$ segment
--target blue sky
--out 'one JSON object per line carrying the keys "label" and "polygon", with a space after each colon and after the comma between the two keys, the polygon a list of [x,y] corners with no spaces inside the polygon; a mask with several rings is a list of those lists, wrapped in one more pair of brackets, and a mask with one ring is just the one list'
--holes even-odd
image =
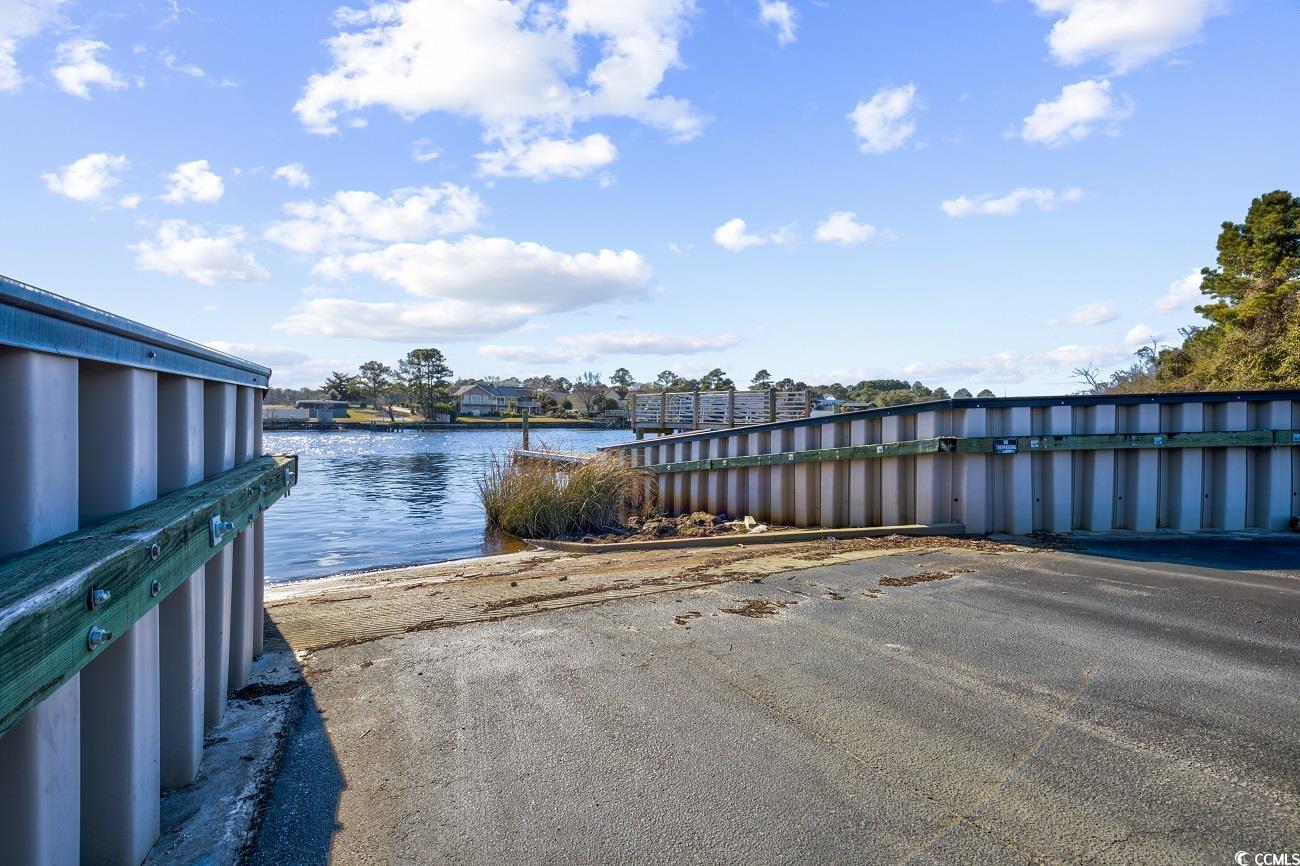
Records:
{"label": "blue sky", "polygon": [[1194,271],[1212,263],[1219,222],[1242,218],[1252,196],[1296,185],[1300,92],[1294,50],[1300,6],[1284,0],[968,0],[893,2],[834,0],[413,0],[341,7],[295,2],[0,0],[0,181],[7,217],[0,238],[0,272],[275,367],[274,384],[303,386],[372,358],[392,362],[414,346],[442,347],[458,376],[605,373],[623,365],[644,381],[666,368],[693,376],[719,365],[743,383],[761,366],[780,376],[830,382],[889,376],[1009,394],[1069,392],[1076,365],[1126,366],[1133,349],[1197,321]]}

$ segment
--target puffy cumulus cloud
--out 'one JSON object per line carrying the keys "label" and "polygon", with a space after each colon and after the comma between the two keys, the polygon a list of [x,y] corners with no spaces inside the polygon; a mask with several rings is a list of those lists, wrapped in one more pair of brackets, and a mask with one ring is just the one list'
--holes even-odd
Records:
{"label": "puffy cumulus cloud", "polygon": [[437,240],[422,244],[394,244],[380,250],[347,256],[342,266],[349,274],[366,274],[402,287],[413,295],[471,300],[487,303],[522,303],[543,312],[558,312],[607,301],[645,298],[653,272],[643,256],[631,250],[616,251],[603,249],[595,253],[564,253],[534,242],[517,242],[506,238],[470,236],[455,242]]}
{"label": "puffy cumulus cloud", "polygon": [[760,22],[775,29],[777,34],[778,43],[783,46],[792,43],[796,40],[796,12],[786,0],[758,0],[759,16]]}
{"label": "puffy cumulus cloud", "polygon": [[[385,197],[371,191],[351,190],[340,191],[320,202],[304,201],[287,203],[284,208],[290,219],[273,223],[266,230],[265,237],[294,251],[305,253],[363,248],[374,244],[428,239],[434,235],[460,233],[476,227],[485,208],[478,196],[466,187],[444,182],[441,186],[400,189]],[[317,266],[328,276],[332,263],[325,262]]]}
{"label": "puffy cumulus cloud", "polygon": [[312,179],[301,162],[288,163],[275,169],[272,176],[276,179],[283,180],[288,186],[303,189],[309,188],[312,184]]}
{"label": "puffy cumulus cloud", "polygon": [[212,340],[205,344],[215,350],[271,368],[303,365],[311,360],[309,355],[293,349],[283,347],[218,340]]}
{"label": "puffy cumulus cloud", "polygon": [[1153,306],[1155,311],[1166,313],[1184,310],[1189,310],[1200,304],[1207,302],[1209,298],[1201,292],[1202,275],[1199,268],[1190,272],[1185,276],[1171,283],[1166,294],[1157,300]]}
{"label": "puffy cumulus cloud", "polygon": [[1118,318],[1119,312],[1115,304],[1109,301],[1098,301],[1077,307],[1061,318],[1049,320],[1048,325],[1081,325],[1092,326],[1108,323]]}
{"label": "puffy cumulus cloud", "polygon": [[166,176],[168,184],[163,196],[164,200],[174,203],[196,202],[201,203],[211,203],[220,200],[224,193],[224,184],[222,178],[210,169],[207,159],[201,159],[180,164]]}
{"label": "puffy cumulus cloud", "polygon": [[378,250],[338,256],[330,260],[326,278],[370,277],[399,287],[417,300],[401,302],[371,302],[340,298],[312,298],[278,327],[294,332],[400,341],[435,338],[451,341],[478,338],[522,326],[542,314],[566,312],[607,302],[645,299],[649,291],[653,271],[641,255],[631,250],[568,254],[536,243],[470,235],[455,242],[397,243]]}
{"label": "puffy cumulus cloud", "polygon": [[529,345],[486,345],[479,348],[478,353],[498,360],[519,363],[576,363],[613,355],[644,355],[679,356],[721,351],[732,347],[740,341],[734,334],[698,337],[654,333],[638,330],[624,331],[610,331],[557,337],[552,346],[544,347]]}
{"label": "puffy cumulus cloud", "polygon": [[859,148],[864,153],[882,153],[901,147],[915,132],[915,123],[911,115],[916,105],[917,89],[913,83],[898,88],[884,88],[878,91],[867,102],[860,102],[848,116],[859,141]]}
{"label": "puffy cumulus cloud", "polygon": [[1114,97],[1111,92],[1112,86],[1109,80],[1087,80],[1064,86],[1057,98],[1039,103],[1023,121],[1021,136],[1024,141],[1055,147],[1084,139],[1101,123],[1108,134],[1116,134],[1118,122],[1131,116],[1133,109],[1132,101],[1126,96]]}
{"label": "puffy cumulus cloud", "polygon": [[1164,334],[1148,325],[1140,323],[1131,328],[1125,335],[1124,343],[1127,347],[1135,349],[1144,346],[1148,346],[1161,340]]}
{"label": "puffy cumulus cloud", "polygon": [[136,263],[141,269],[156,271],[172,276],[182,276],[206,285],[222,282],[243,282],[266,283],[270,275],[256,260],[254,255],[239,246],[246,237],[241,227],[225,226],[212,235],[203,227],[178,219],[164,221],[159,225],[154,239],[143,241],[130,247],[136,254]]}
{"label": "puffy cumulus cloud", "polygon": [[746,221],[740,218],[733,218],[719,226],[713,231],[713,239],[715,243],[729,250],[737,252],[752,247],[770,244],[783,245],[790,243],[794,240],[793,229],[787,226],[772,232],[750,233]]}
{"label": "puffy cumulus cloud", "polygon": [[110,48],[105,42],[87,39],[72,39],[59,44],[56,49],[56,58],[51,73],[59,87],[67,93],[87,100],[91,98],[90,88],[95,85],[108,90],[119,90],[127,87],[127,82],[114,70],[98,58],[99,53]]}
{"label": "puffy cumulus cloud", "polygon": [[18,66],[16,53],[21,43],[35,36],[58,21],[58,10],[65,0],[8,0],[0,5],[0,92],[15,92],[21,89],[27,79]]}
{"label": "puffy cumulus cloud", "polygon": [[1207,19],[1226,10],[1227,0],[1032,0],[1040,12],[1057,18],[1047,39],[1053,58],[1064,65],[1075,65],[1093,58],[1107,58],[1117,73],[1125,72],[1197,39]]}
{"label": "puffy cumulus cloud", "polygon": [[830,214],[817,228],[814,236],[817,241],[832,242],[847,246],[864,243],[877,237],[880,233],[873,225],[856,222],[856,213],[851,211],[837,211]]}
{"label": "puffy cumulus cloud", "polygon": [[[41,178],[51,192],[82,202],[103,202],[108,191],[120,183],[122,174],[130,164],[125,155],[113,155],[105,153],[93,153],[80,158],[56,171],[43,173]],[[127,195],[121,203],[125,207],[135,207],[125,200],[133,197]]]}
{"label": "puffy cumulus cloud", "polygon": [[539,138],[527,142],[515,140],[504,142],[500,150],[477,153],[480,174],[494,176],[514,176],[527,177],[540,181],[559,176],[580,177],[611,164],[617,156],[617,149],[608,137],[602,134],[591,134],[580,140]]}
{"label": "puffy cumulus cloud", "polygon": [[1049,188],[1028,188],[1020,187],[1003,196],[988,194],[970,197],[964,195],[942,202],[939,208],[950,217],[963,217],[975,215],[1011,216],[1018,213],[1023,204],[1033,204],[1041,210],[1053,210],[1060,205],[1079,201],[1083,196],[1082,190],[1076,187],[1070,187],[1058,192]]}
{"label": "puffy cumulus cloud", "polygon": [[[514,164],[508,154],[569,130],[574,124],[602,117],[627,117],[665,130],[677,140],[696,136],[704,121],[688,101],[658,92],[667,71],[681,64],[678,45],[694,7],[694,0],[570,0],[566,4],[514,3],[497,0],[391,0],[360,9],[342,9],[334,17],[340,32],[327,41],[332,68],[310,77],[294,110],[312,133],[336,133],[344,115],[379,105],[408,118],[432,112],[445,112],[475,118],[483,125],[485,140],[501,143],[505,166]],[[571,174],[571,168],[549,176]],[[576,145],[565,136],[557,141]]]}

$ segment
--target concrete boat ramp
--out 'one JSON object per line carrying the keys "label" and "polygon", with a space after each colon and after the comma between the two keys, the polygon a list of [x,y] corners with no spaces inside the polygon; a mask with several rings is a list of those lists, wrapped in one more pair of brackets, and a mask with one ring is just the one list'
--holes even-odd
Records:
{"label": "concrete boat ramp", "polygon": [[1285,535],[1162,540],[1130,536],[1034,546],[924,538],[580,555],[545,551],[268,588],[268,615],[299,657],[305,680],[276,775],[266,780],[260,830],[248,855],[253,863],[974,863],[1231,862],[1235,853],[1300,850],[1300,544]]}

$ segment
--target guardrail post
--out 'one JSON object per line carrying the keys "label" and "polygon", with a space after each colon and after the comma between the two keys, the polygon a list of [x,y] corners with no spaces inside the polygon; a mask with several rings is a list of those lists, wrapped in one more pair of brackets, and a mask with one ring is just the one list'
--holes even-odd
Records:
{"label": "guardrail post", "polygon": [[[1013,455],[996,458],[1001,464],[1003,520],[1002,531],[1017,535],[1026,535],[1033,531],[1034,493],[1032,473],[1032,455],[1024,450]],[[1029,436],[1032,432],[1032,408],[1016,406],[1002,410],[1004,421],[1004,436]]]}
{"label": "guardrail post", "polygon": [[[908,522],[909,492],[913,489],[914,479],[910,474],[913,470],[914,462],[911,458],[897,457],[880,458],[881,498],[881,519],[884,525],[900,525]],[[895,414],[882,418],[882,443],[898,442],[910,437],[904,433],[905,416]]]}
{"label": "guardrail post", "polygon": [[[986,454],[967,453],[957,455],[953,496],[954,496],[955,516],[959,515],[967,533],[979,535],[991,531],[988,486],[988,463],[990,456]],[[983,437],[988,435],[988,410],[984,408],[958,409],[959,416],[954,425],[956,435],[963,437]]]}
{"label": "guardrail post", "polygon": [[[746,475],[750,471],[746,469],[730,469],[725,472],[726,476],[724,498],[725,510],[732,519],[741,519],[745,514]],[[726,456],[732,458],[742,456],[746,453],[746,446],[748,437],[741,435],[734,435],[727,438],[727,447]]]}
{"label": "guardrail post", "polygon": [[727,426],[733,428],[736,426],[736,415],[735,411],[736,397],[736,391],[733,387],[728,393],[727,418]]}
{"label": "guardrail post", "polygon": [[[163,790],[187,785],[196,778],[202,756],[205,664],[204,570],[200,568],[165,598],[159,606],[160,746],[160,779]],[[158,487],[160,496],[203,480],[204,386],[201,379],[162,374],[158,388]]]}
{"label": "guardrail post", "polygon": [[[1043,467],[1041,527],[1050,532],[1059,533],[1071,532],[1073,526],[1073,453],[1069,451],[1055,451],[1049,454],[1036,455]],[[1073,406],[1049,406],[1046,415],[1046,433],[1053,435],[1070,435],[1073,431]]]}
{"label": "guardrail post", "polygon": [[[0,505],[0,557],[15,554],[78,528],[78,360],[49,354],[0,348],[0,379],[6,388],[6,411],[0,418]],[[75,674],[0,737],[0,833],[5,861],[20,866],[39,866],[52,863],[73,864],[80,862],[81,695],[80,676]]]}
{"label": "guardrail post", "polygon": [[[253,552],[254,531],[250,525],[232,541],[232,572],[231,591],[229,689],[234,690],[243,687],[250,677],[253,652],[254,595]],[[254,389],[239,386],[236,390],[235,411],[235,440],[234,465],[238,466],[253,458],[254,429],[253,420]]]}
{"label": "guardrail post", "polygon": [[[1291,516],[1296,512],[1297,483],[1293,472],[1294,446],[1278,446],[1267,449],[1256,458],[1267,466],[1260,466],[1261,487],[1263,495],[1259,497],[1259,510],[1256,521],[1257,525],[1270,530],[1284,530],[1288,528]],[[1276,400],[1260,404],[1259,409],[1262,422],[1259,426],[1276,430],[1298,429],[1292,402],[1288,400]]]}
{"label": "guardrail post", "polygon": [[[793,514],[795,526],[803,528],[818,525],[818,510],[820,503],[819,478],[821,467],[814,463],[798,463],[792,467],[793,483]],[[801,452],[815,450],[819,447],[820,428],[810,425],[804,425],[793,429],[793,450]]]}
{"label": "guardrail post", "polygon": [[[848,519],[850,526],[857,527],[869,526],[873,524],[874,504],[878,489],[878,484],[873,460],[863,459],[850,460],[848,475],[849,497]],[[870,426],[872,422],[865,418],[850,422],[850,446],[861,446],[870,443]]]}
{"label": "guardrail post", "polygon": [[[916,523],[931,525],[948,521],[952,504],[946,483],[950,474],[947,470],[948,455],[935,453],[915,456],[915,481]],[[936,410],[917,413],[916,419],[916,439],[936,438],[947,434],[946,414]]]}
{"label": "guardrail post", "polygon": [[[1166,459],[1165,471],[1164,524],[1171,528],[1183,530],[1197,530],[1201,528],[1204,509],[1203,494],[1204,448],[1177,448],[1164,455]],[[1170,428],[1175,433],[1204,431],[1204,404],[1193,402],[1169,406]]]}
{"label": "guardrail post", "polygon": [[[847,517],[849,492],[848,475],[848,464],[842,460],[823,462],[818,468],[820,475],[819,487],[820,497],[818,520],[821,526],[829,528],[848,526]],[[821,425],[820,445],[823,449],[843,447],[848,444],[849,424],[842,422],[832,422]]]}
{"label": "guardrail post", "polygon": [[[1115,526],[1117,461],[1115,450],[1084,451],[1075,462],[1076,488],[1080,493],[1079,529],[1092,531],[1110,531]],[[1116,432],[1116,405],[1093,405],[1084,408],[1084,434],[1112,434]]]}
{"label": "guardrail post", "polygon": [[[226,709],[229,678],[231,597],[232,585],[232,546],[228,544],[205,565],[205,726],[211,728],[219,723]],[[204,391],[204,476],[211,477],[233,467],[235,452],[235,385],[207,381]]]}
{"label": "guardrail post", "polygon": [[777,403],[776,392],[774,388],[768,388],[768,419],[769,423],[777,421]]}
{"label": "guardrail post", "polygon": [[[1140,449],[1124,455],[1124,477],[1123,494],[1125,507],[1119,512],[1124,515],[1123,526],[1136,531],[1153,531],[1157,526],[1159,490],[1159,469],[1160,453],[1154,449]],[[1155,433],[1160,431],[1160,406],[1155,403],[1127,407],[1128,424],[1125,432],[1138,433]]]}
{"label": "guardrail post", "polygon": [[[770,520],[770,488],[768,475],[771,471],[770,467],[754,466],[746,470],[746,512],[760,522]],[[748,433],[747,438],[747,454],[756,455],[770,452],[770,444],[773,433],[769,431]]]}
{"label": "guardrail post", "polygon": [[[1207,525],[1226,530],[1239,530],[1245,528],[1247,519],[1248,469],[1248,449],[1241,447],[1230,447],[1221,449],[1212,449],[1211,494],[1208,510]],[[1249,405],[1244,402],[1216,404],[1213,409],[1214,429],[1220,431],[1243,431],[1249,429],[1248,413]]]}
{"label": "guardrail post", "polygon": [[[81,729],[81,860],[90,863],[141,863],[158,837],[160,824],[159,628],[157,607],[153,607],[123,634],[115,638],[81,671],[82,704],[94,712],[83,714]],[[157,436],[157,376],[156,372],[82,362],[79,385],[80,441],[80,524],[87,525],[155,499],[158,491]]]}

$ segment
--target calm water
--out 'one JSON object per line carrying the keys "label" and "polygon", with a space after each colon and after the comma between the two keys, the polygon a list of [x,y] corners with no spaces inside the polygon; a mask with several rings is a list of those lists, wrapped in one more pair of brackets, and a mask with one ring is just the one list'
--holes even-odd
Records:
{"label": "calm water", "polygon": [[[484,516],[479,504],[474,480],[493,454],[504,454],[521,443],[519,431],[489,430],[477,431],[376,433],[358,432],[265,432],[265,449],[271,453],[299,453],[300,478],[290,497],[282,500],[267,512],[266,572],[268,581],[279,582],[357,570],[449,560],[514,549],[519,542],[485,537]],[[532,445],[571,450],[589,450],[631,438],[629,431],[561,430],[532,431]]]}

